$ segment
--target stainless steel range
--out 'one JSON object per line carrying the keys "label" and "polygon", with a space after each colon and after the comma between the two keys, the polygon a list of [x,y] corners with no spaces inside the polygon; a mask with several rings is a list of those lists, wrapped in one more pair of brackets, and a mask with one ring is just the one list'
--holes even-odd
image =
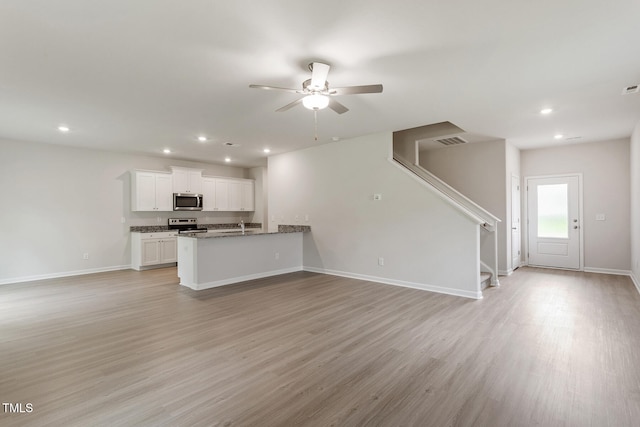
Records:
{"label": "stainless steel range", "polygon": [[187,233],[202,233],[207,232],[207,228],[198,227],[196,218],[168,218],[168,228],[171,230],[178,230],[178,233],[182,234]]}

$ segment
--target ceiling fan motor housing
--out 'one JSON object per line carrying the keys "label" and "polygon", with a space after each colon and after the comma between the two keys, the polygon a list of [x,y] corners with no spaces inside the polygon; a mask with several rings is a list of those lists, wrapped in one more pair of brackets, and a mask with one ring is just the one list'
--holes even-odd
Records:
{"label": "ceiling fan motor housing", "polygon": [[322,93],[326,94],[328,92],[328,88],[329,82],[325,81],[324,86],[320,88],[312,87],[311,86],[311,79],[308,79],[304,81],[302,85],[304,94],[305,93]]}

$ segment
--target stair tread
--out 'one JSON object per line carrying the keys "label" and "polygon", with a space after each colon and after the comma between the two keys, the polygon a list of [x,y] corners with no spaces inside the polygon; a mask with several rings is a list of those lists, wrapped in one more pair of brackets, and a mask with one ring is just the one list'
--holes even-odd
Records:
{"label": "stair tread", "polygon": [[491,285],[491,282],[492,274],[487,272],[481,272],[480,277],[481,288],[483,289]]}

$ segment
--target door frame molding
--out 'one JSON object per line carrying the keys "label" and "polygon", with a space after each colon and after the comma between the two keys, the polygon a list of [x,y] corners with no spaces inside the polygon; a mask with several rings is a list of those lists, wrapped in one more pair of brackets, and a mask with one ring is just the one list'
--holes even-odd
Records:
{"label": "door frame molding", "polygon": [[[583,198],[583,173],[568,173],[545,175],[533,175],[524,177],[524,183],[525,197],[520,196],[524,199],[524,212],[521,212],[521,219],[526,227],[526,233],[523,235],[521,226],[521,240],[526,251],[526,257],[524,257],[524,265],[529,265],[529,210],[528,201],[529,181],[532,179],[556,178],[573,177],[578,177],[578,220],[580,225],[579,234],[580,238],[579,247],[579,266],[578,271],[584,271],[584,231]],[[543,267],[546,268],[556,268],[554,267]],[[572,269],[570,271],[576,271]]]}
{"label": "door frame molding", "polygon": [[523,204],[523,182],[521,176],[513,173],[511,174],[510,193],[511,198],[510,215],[510,224],[506,227],[511,228],[513,223],[513,205],[515,202],[512,197],[513,193],[512,182],[515,177],[518,181],[520,198],[517,202],[519,207],[520,219],[519,227],[520,225],[520,253],[517,266],[512,265],[513,261],[513,253],[511,252],[513,248],[512,234],[510,238],[511,246],[510,251],[511,259],[510,261],[511,267],[508,274],[512,274],[516,269],[524,265],[526,265],[524,260],[523,253],[524,248],[523,245],[523,223],[524,225],[522,208]]}

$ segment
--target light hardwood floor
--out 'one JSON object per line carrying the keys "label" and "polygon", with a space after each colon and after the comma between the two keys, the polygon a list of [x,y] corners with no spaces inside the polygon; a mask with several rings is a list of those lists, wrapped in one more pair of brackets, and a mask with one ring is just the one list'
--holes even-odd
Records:
{"label": "light hardwood floor", "polygon": [[501,280],[502,287],[486,289],[483,300],[473,300],[331,276],[302,272],[197,292],[179,286],[175,268],[139,272],[124,271],[20,284],[0,286],[0,401],[34,405],[32,414],[0,414],[0,426],[94,426],[98,425],[211,426],[633,426],[640,425],[640,296],[628,277],[525,268]]}

